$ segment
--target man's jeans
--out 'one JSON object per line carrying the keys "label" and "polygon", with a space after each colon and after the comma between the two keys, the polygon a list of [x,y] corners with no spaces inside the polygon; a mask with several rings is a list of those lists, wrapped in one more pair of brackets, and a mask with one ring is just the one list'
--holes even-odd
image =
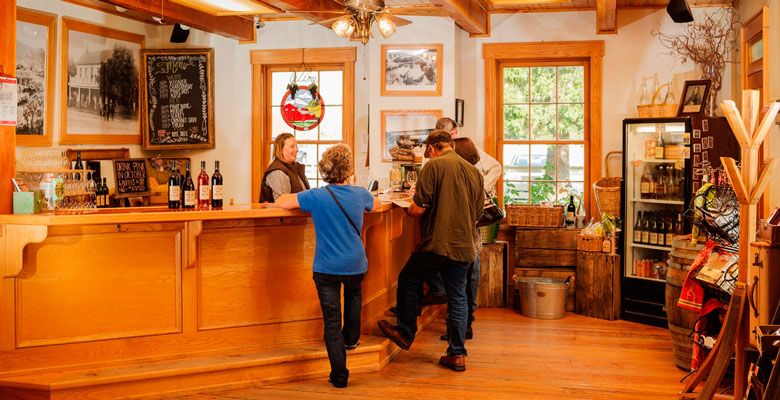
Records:
{"label": "man's jeans", "polygon": [[398,328],[402,336],[411,341],[415,338],[417,330],[417,306],[422,300],[420,294],[423,283],[433,272],[441,272],[444,281],[448,304],[448,317],[447,321],[449,337],[448,355],[467,354],[465,347],[465,337],[468,315],[468,311],[466,291],[467,279],[467,270],[470,263],[466,261],[456,261],[431,252],[414,252],[411,256],[399,275],[397,293]]}
{"label": "man's jeans", "polygon": [[[321,306],[324,323],[324,339],[331,367],[330,379],[332,382],[347,383],[349,372],[346,366],[346,356],[345,343],[356,344],[360,337],[362,297],[362,290],[361,283],[365,274],[349,275],[334,275],[314,272],[313,276]],[[344,323],[342,328],[340,295],[342,283],[344,287]]]}

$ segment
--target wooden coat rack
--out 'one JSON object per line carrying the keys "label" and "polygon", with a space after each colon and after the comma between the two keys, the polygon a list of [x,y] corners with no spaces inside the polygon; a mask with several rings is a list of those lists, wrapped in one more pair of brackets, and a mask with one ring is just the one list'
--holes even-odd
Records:
{"label": "wooden coat rack", "polygon": [[758,90],[744,90],[742,96],[742,111],[740,115],[734,102],[730,100],[722,101],[721,107],[741,148],[741,169],[733,158],[720,157],[740,205],[739,268],[738,282],[716,345],[683,389],[682,394],[683,398],[688,398],[699,383],[706,377],[704,387],[698,396],[699,400],[708,400],[712,399],[723,376],[731,354],[735,354],[734,400],[743,399],[747,381],[747,371],[745,367],[745,350],[750,335],[744,295],[750,262],[750,242],[756,238],[757,205],[770,180],[772,171],[780,160],[776,159],[769,160],[759,174],[759,149],[770,129],[780,108],[780,103],[776,102],[772,103],[759,124],[760,99]]}

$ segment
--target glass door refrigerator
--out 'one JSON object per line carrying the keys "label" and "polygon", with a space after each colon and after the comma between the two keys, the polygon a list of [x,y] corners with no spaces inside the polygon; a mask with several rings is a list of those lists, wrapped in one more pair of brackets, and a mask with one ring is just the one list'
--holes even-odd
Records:
{"label": "glass door refrigerator", "polygon": [[621,294],[622,295],[622,319],[663,327],[667,326],[665,307],[665,284],[666,264],[671,248],[672,237],[689,231],[683,215],[691,199],[691,118],[657,118],[625,119],[623,127],[623,171],[624,183],[622,191],[623,231],[621,239],[623,270]]}

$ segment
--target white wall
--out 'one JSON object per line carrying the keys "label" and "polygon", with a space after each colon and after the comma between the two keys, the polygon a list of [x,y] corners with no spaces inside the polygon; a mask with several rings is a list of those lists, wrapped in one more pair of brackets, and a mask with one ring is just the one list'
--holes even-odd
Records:
{"label": "white wall", "polygon": [[[370,177],[386,179],[390,163],[381,162],[380,111],[395,109],[442,109],[445,115],[453,116],[455,97],[465,99],[465,125],[462,131],[481,145],[484,141],[484,75],[481,48],[483,43],[576,40],[605,40],[602,112],[603,153],[622,147],[622,118],[634,117],[641,77],[656,74],[661,81],[673,80],[676,96],[680,93],[682,81],[699,77],[694,65],[676,63],[672,57],[659,54],[666,51],[649,32],[660,25],[665,32],[680,31],[681,25],[671,23],[664,10],[648,11],[633,10],[618,12],[619,33],[615,35],[595,35],[595,12],[500,14],[492,16],[492,33],[490,38],[470,38],[449,19],[432,17],[409,17],[413,24],[402,28],[388,41],[377,34],[366,46],[340,38],[328,29],[305,21],[288,21],[270,22],[260,31],[258,44],[242,45],[220,36],[193,31],[187,47],[213,47],[215,51],[216,146],[215,150],[167,152],[162,155],[185,155],[191,157],[195,165],[201,160],[220,160],[225,178],[226,196],[241,204],[257,199],[251,192],[251,174],[260,172],[251,170],[251,70],[249,55],[252,49],[266,49],[357,46],[357,59],[355,67],[355,132],[356,166],[365,166],[367,130],[370,134]],[[444,52],[443,91],[441,97],[380,97],[380,70],[381,44],[387,44],[442,43]],[[166,42],[171,28],[158,28],[54,0],[19,0],[19,5],[108,25],[114,28],[147,35],[147,47],[172,46]],[[58,110],[56,110],[54,143],[58,140]],[[130,146],[133,157],[141,155],[140,146]],[[728,79],[724,82],[724,91],[729,92],[731,83]],[[367,104],[371,106],[370,124],[368,128]]]}

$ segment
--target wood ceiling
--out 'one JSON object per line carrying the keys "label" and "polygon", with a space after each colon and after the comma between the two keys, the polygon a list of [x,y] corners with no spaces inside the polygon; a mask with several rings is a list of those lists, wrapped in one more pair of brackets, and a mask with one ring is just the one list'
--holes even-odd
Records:
{"label": "wood ceiling", "polygon": [[[385,0],[386,5],[394,15],[438,16],[451,18],[457,25],[472,36],[489,36],[489,14],[496,13],[576,11],[596,10],[596,29],[598,33],[617,33],[617,9],[640,9],[665,7],[669,0],[392,0]],[[244,42],[256,41],[256,30],[251,15],[214,15],[185,5],[187,0],[69,0],[64,0],[152,24],[151,16],[159,16],[164,13],[165,23],[182,23],[197,29],[214,33]],[[252,0],[280,11],[261,15],[261,20],[268,21],[283,19],[305,19],[317,22],[334,17],[333,11],[343,11],[344,6],[337,0]],[[687,0],[691,6],[714,6],[731,4],[732,0]],[[115,6],[119,6],[127,11],[118,11]]]}

